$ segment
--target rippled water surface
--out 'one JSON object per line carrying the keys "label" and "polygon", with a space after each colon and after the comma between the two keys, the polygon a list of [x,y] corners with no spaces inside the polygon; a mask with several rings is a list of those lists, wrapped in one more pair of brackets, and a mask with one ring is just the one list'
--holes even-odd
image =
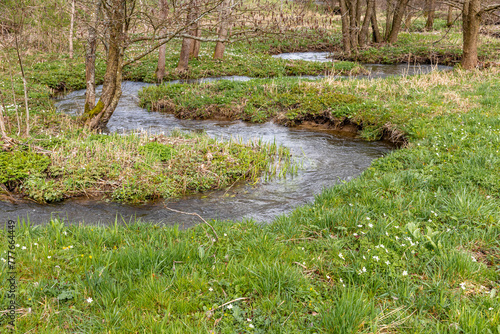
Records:
{"label": "rippled water surface", "polygon": [[[341,137],[329,131],[316,132],[300,129],[287,128],[270,123],[262,124],[250,124],[237,121],[211,121],[179,120],[171,115],[157,112],[150,112],[138,107],[138,91],[149,84],[124,81],[122,98],[108,125],[109,132],[124,132],[142,129],[152,133],[167,132],[176,129],[191,131],[204,131],[213,137],[227,139],[237,136],[245,140],[260,138],[269,142],[274,141],[289,148],[301,167],[296,175],[252,185],[239,184],[226,191],[219,191],[172,200],[137,206],[102,202],[82,199],[65,201],[57,204],[44,205],[28,202],[0,202],[0,220],[29,218],[31,222],[42,223],[47,221],[52,217],[60,217],[69,222],[108,223],[114,221],[117,216],[126,220],[138,218],[144,221],[160,222],[188,227],[199,222],[194,217],[174,213],[166,209],[164,205],[181,211],[198,213],[207,219],[234,219],[251,218],[260,221],[270,221],[278,215],[288,212],[299,205],[311,202],[323,188],[332,186],[341,180],[349,180],[358,175],[370,165],[371,161],[389,152],[391,148],[389,144],[378,142],[372,143],[352,138]],[[59,111],[73,114],[82,112],[85,90],[70,93],[55,104]],[[390,67],[382,65],[372,65],[376,73],[387,75],[402,74],[402,67]],[[326,53],[306,54],[300,58],[320,61],[328,61]],[[225,77],[225,79],[246,81],[249,77]],[[282,54],[282,58],[295,59],[296,55]],[[221,79],[221,78],[196,80],[196,82]]]}

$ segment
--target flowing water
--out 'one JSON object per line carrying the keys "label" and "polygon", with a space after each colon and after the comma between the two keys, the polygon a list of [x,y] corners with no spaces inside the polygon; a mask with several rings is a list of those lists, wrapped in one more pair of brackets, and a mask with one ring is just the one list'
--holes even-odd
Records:
{"label": "flowing water", "polygon": [[[149,84],[125,81],[122,85],[123,93],[118,106],[108,124],[109,132],[125,132],[143,130],[153,133],[169,132],[174,129],[190,131],[204,131],[215,138],[230,139],[236,135],[244,140],[260,138],[265,141],[287,146],[301,166],[296,175],[259,183],[255,185],[243,184],[236,185],[226,191],[218,191],[136,206],[83,199],[67,200],[61,203],[42,205],[30,202],[0,202],[0,221],[11,219],[28,219],[34,223],[45,223],[52,217],[59,217],[68,222],[107,223],[114,222],[117,216],[120,220],[139,219],[143,221],[176,224],[186,228],[200,222],[196,218],[172,212],[165,208],[165,203],[170,208],[186,212],[195,212],[207,219],[239,219],[248,218],[267,223],[277,216],[288,212],[299,205],[311,202],[323,188],[332,186],[342,180],[347,181],[358,175],[369,166],[372,160],[382,156],[391,150],[392,146],[387,143],[377,142],[366,142],[358,139],[342,137],[332,131],[313,131],[297,128],[287,128],[270,123],[262,124],[251,124],[238,121],[210,121],[180,120],[169,114],[148,111],[138,106],[138,91]],[[72,114],[81,113],[84,99],[85,90],[70,93],[55,103],[59,111]],[[393,67],[379,66],[380,69],[388,68],[388,76],[399,73]],[[230,80],[249,80],[249,77],[224,77]],[[217,80],[221,78],[198,80],[194,82]]]}

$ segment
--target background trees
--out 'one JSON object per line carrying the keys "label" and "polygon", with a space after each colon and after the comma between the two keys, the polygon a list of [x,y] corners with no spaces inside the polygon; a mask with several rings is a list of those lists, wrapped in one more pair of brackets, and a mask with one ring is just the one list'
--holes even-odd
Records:
{"label": "background trees", "polygon": [[[0,30],[2,34],[2,44],[14,49],[17,36],[19,55],[21,61],[26,50],[34,50],[52,53],[63,53],[72,56],[85,54],[85,67],[87,91],[85,105],[85,123],[92,128],[103,128],[111,116],[121,93],[119,84],[123,68],[154,52],[159,55],[155,73],[157,81],[161,82],[165,75],[166,44],[173,40],[182,40],[179,50],[179,60],[176,68],[179,75],[189,75],[189,62],[198,56],[200,43],[213,42],[213,59],[223,60],[226,46],[232,41],[256,37],[287,38],[306,25],[306,20],[316,20],[304,16],[304,12],[311,8],[312,4],[298,1],[292,4],[263,0],[68,0],[6,0],[1,3]],[[496,0],[340,0],[325,10],[330,10],[331,22],[307,22],[307,30],[328,31],[332,47],[341,45],[348,59],[353,59],[361,49],[397,43],[399,32],[405,29],[411,32],[414,19],[426,19],[425,30],[433,30],[436,10],[446,10],[448,27],[455,22],[463,26],[463,55],[462,66],[468,69],[477,66],[477,42],[481,22],[487,14],[492,13],[500,8]],[[96,59],[105,59],[106,67],[103,94],[100,101],[96,101]],[[140,51],[129,52],[132,45],[137,45]],[[340,21],[342,29],[341,35],[335,31]],[[461,17],[453,19],[459,12]]]}

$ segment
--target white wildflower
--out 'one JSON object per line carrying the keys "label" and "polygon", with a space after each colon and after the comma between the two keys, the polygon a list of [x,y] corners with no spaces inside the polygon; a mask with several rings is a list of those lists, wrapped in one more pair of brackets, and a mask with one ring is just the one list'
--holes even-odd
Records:
{"label": "white wildflower", "polygon": [[408,273],[405,269],[402,274],[402,276],[407,276],[408,274]]}

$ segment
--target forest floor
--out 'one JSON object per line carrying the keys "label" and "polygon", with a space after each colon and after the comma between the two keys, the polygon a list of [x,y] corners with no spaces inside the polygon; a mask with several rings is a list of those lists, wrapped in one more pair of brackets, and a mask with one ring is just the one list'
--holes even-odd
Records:
{"label": "forest floor", "polygon": [[[346,118],[362,125],[361,134],[366,139],[379,139],[385,132],[404,139],[404,147],[378,159],[358,178],[325,190],[311,204],[302,206],[266,226],[253,221],[212,221],[218,238],[203,224],[187,230],[144,223],[117,223],[113,226],[85,225],[67,225],[55,219],[42,227],[21,223],[16,226],[16,261],[19,278],[17,331],[42,333],[91,332],[134,333],[138,332],[201,333],[319,333],[387,332],[396,333],[500,333],[500,70],[496,65],[472,71],[455,70],[415,76],[367,80],[341,80],[330,78],[317,81],[286,79],[265,79],[262,83],[280,93],[280,99],[273,99],[253,81],[246,83],[219,82],[200,86],[185,86],[188,96],[203,93],[225,106],[240,101],[241,113],[260,121],[275,118],[297,122],[316,118],[322,122]],[[41,130],[51,123],[54,129],[62,126],[50,114],[50,88],[58,89],[59,78],[49,85],[50,72],[66,75],[64,59],[40,64],[36,75],[32,72],[31,102]],[[190,100],[171,95],[175,108],[191,109]],[[114,136],[94,135],[81,137],[71,134],[79,140],[103,142]],[[82,69],[76,71],[75,83],[63,84],[69,89],[81,88]],[[341,106],[313,98],[326,91]],[[7,280],[6,255],[2,256],[0,279]],[[151,154],[151,159],[174,154],[172,148]],[[492,62],[499,56],[492,51],[481,58]],[[262,114],[251,113],[257,102],[262,104]],[[250,90],[253,98],[243,103],[241,97]],[[7,309],[7,298],[0,301],[1,310]],[[299,95],[310,104],[296,104]],[[0,238],[7,241],[7,230],[1,230]],[[148,70],[143,76],[152,78],[153,67]],[[144,98],[144,103],[155,102],[153,98]],[[156,88],[162,95],[171,92]],[[173,85],[170,89],[174,92],[181,86]],[[2,254],[7,247],[5,243],[0,246]],[[9,118],[13,130],[15,118]],[[40,137],[32,140],[41,145]],[[7,79],[3,89],[10,87]]]}

